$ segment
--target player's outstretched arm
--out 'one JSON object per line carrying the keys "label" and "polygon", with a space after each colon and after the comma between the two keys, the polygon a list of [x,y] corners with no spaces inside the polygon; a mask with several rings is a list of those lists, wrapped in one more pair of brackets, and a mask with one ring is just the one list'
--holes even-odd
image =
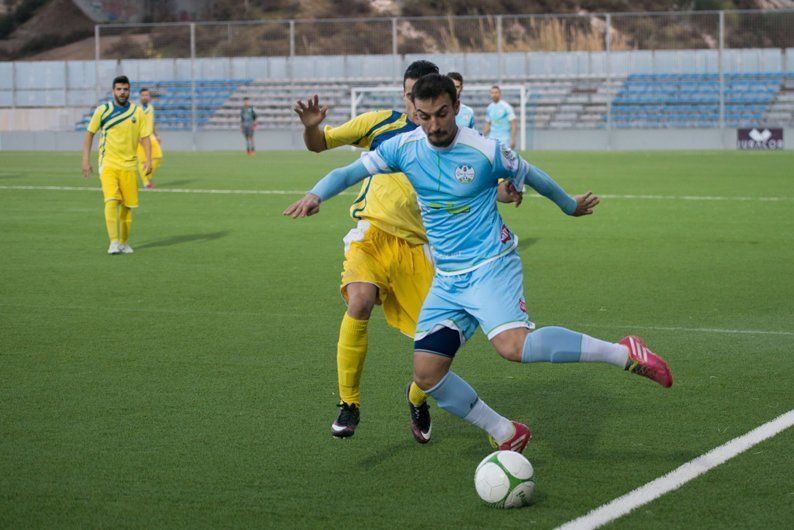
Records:
{"label": "player's outstretched arm", "polygon": [[590,215],[593,213],[593,209],[600,203],[600,199],[589,190],[586,194],[573,196],[573,199],[577,202],[577,207],[572,216],[579,216]]}
{"label": "player's outstretched arm", "polygon": [[327,145],[324,132],[320,129],[320,125],[324,120],[328,111],[328,107],[324,105],[320,106],[319,98],[316,93],[313,97],[308,99],[305,104],[302,100],[297,100],[294,110],[298,115],[304,127],[304,132],[303,136],[305,145],[310,151],[317,152],[321,152],[327,150]]}
{"label": "player's outstretched arm", "polygon": [[372,174],[360,159],[343,168],[334,169],[322,179],[300,200],[292,204],[284,211],[282,215],[298,218],[314,215],[319,212],[320,203],[337,195],[349,187],[361,181]]}
{"label": "player's outstretched arm", "polygon": [[524,173],[524,182],[534,189],[541,195],[551,200],[567,214],[573,216],[580,216],[592,214],[595,206],[599,204],[599,198],[590,192],[586,194],[572,197],[567,194],[558,183],[557,183],[545,172],[522,159],[520,162],[522,167],[526,165],[523,169]]}

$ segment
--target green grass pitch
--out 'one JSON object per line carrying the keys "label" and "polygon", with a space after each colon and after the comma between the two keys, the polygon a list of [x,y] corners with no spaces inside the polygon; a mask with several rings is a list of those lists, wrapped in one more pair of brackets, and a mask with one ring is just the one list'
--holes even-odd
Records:
{"label": "green grass pitch", "polygon": [[[480,334],[458,354],[455,367],[497,411],[530,424],[536,434],[525,453],[537,470],[536,504],[516,512],[490,509],[479,500],[473,486],[474,467],[490,450],[483,432],[434,407],[433,441],[421,447],[410,435],[403,392],[411,370],[411,341],[386,326],[380,310],[374,311],[363,388],[362,423],[349,441],[331,439],[330,426],[336,412],[335,343],[344,306],[337,291],[350,195],[326,203],[318,217],[293,222],[279,214],[298,194],[142,193],[131,240],[135,255],[107,256],[100,192],[45,189],[39,187],[98,187],[98,180],[82,180],[76,153],[0,153],[0,527],[175,527],[550,528],[579,516],[794,408],[794,154],[789,152],[525,153],[571,192],[594,191],[607,197],[591,218],[568,219],[548,201],[530,197],[520,209],[502,208],[509,225],[520,236],[528,307],[538,325],[560,324],[612,341],[634,331],[670,361],[676,384],[669,390],[603,365],[515,365],[500,359]],[[790,528],[794,522],[794,431],[788,430],[612,524],[620,528]],[[356,154],[343,151],[325,154],[262,152],[250,159],[239,153],[168,153],[156,179],[159,189],[305,190],[327,170],[352,160]]]}

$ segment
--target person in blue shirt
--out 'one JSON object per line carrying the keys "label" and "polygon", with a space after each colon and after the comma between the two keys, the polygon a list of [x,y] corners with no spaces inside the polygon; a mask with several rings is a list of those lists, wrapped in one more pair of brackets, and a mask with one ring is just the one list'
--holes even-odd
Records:
{"label": "person in blue shirt", "polygon": [[421,310],[414,345],[414,383],[437,401],[439,407],[488,432],[492,444],[503,450],[522,451],[532,434],[526,425],[508,419],[491,409],[466,381],[449,369],[459,348],[481,327],[499,354],[507,360],[524,363],[604,362],[648,378],[667,388],[673,384],[668,364],[649,349],[639,337],[629,335],[616,344],[552,325],[533,331],[535,326],[527,314],[521,260],[516,250],[518,239],[500,217],[495,200],[499,180],[506,179],[516,194],[525,184],[555,203],[567,216],[590,216],[600,200],[590,192],[570,197],[552,178],[501,143],[456,125],[455,116],[460,107],[455,88],[450,78],[432,73],[419,79],[412,90],[416,120],[420,128],[388,140],[352,164],[330,172],[305,197],[289,206],[283,213],[294,218],[318,214],[321,203],[370,175],[403,171],[415,189],[436,268],[435,278]]}
{"label": "person in blue shirt", "polygon": [[516,116],[511,105],[501,98],[501,88],[497,85],[493,85],[490,91],[492,101],[486,109],[486,123],[483,131],[483,135],[489,138],[498,140],[505,145],[509,145],[511,149],[515,149],[516,141],[517,123]]}
{"label": "person in blue shirt", "polygon": [[[468,106],[460,102],[459,109],[459,110],[455,118],[456,124],[460,127],[466,127],[475,129],[475,120],[474,111]],[[460,101],[461,95],[463,88],[463,78],[461,74],[457,72],[449,72],[447,75],[453,82],[456,89],[458,100]]]}

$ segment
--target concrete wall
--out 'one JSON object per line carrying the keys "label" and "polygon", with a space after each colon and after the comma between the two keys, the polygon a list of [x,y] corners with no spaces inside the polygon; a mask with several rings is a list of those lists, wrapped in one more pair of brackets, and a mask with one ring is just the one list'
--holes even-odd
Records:
{"label": "concrete wall", "polygon": [[[196,79],[293,79],[301,83],[332,78],[337,79],[400,78],[405,66],[417,59],[429,59],[437,63],[442,71],[458,70],[466,77],[493,80],[545,76],[626,75],[630,73],[714,73],[719,71],[719,52],[715,50],[673,50],[610,52],[514,52],[502,54],[501,59],[494,53],[465,53],[457,54],[333,56],[199,58],[194,62]],[[23,106],[90,106],[96,103],[98,90],[102,93],[108,92],[112,78],[123,73],[134,80],[191,80],[191,63],[189,59],[152,59],[81,61],[0,62],[0,107]],[[769,72],[794,71],[794,49],[730,49],[724,51],[724,72]]]}
{"label": "concrete wall", "polygon": [[[629,129],[607,130],[535,130],[528,138],[528,148],[534,150],[569,150],[573,151],[590,150],[594,151],[609,150],[686,150],[735,149],[736,129]],[[37,150],[80,151],[84,133],[80,132],[0,132],[0,150]],[[238,131],[203,131],[197,133],[195,139],[196,149],[201,151],[240,150],[244,149],[244,140]],[[278,131],[260,131],[255,135],[258,150],[304,150],[301,131],[294,129]],[[170,151],[191,151],[193,147],[193,135],[189,132],[163,132],[165,155]],[[784,129],[785,150],[794,150],[794,129]]]}

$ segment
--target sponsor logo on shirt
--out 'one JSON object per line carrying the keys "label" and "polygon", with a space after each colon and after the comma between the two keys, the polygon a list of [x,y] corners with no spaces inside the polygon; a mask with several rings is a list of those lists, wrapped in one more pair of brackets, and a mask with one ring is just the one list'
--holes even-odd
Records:
{"label": "sponsor logo on shirt", "polygon": [[511,240],[512,236],[511,232],[510,231],[507,226],[503,224],[501,227],[501,243],[505,243]]}

